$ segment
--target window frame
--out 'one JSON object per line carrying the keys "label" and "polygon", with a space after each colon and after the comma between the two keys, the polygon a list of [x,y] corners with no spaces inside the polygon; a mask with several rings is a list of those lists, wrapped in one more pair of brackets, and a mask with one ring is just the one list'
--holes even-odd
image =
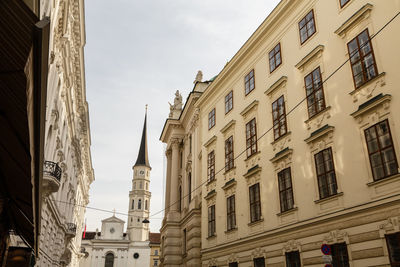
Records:
{"label": "window frame", "polygon": [[254,266],[257,267],[265,267],[265,258],[263,257],[257,257],[259,258],[254,258],[253,261]]}
{"label": "window frame", "polygon": [[[397,159],[396,152],[390,128],[389,120],[385,119],[365,129],[364,132],[365,140],[367,148],[369,162],[373,180],[375,181],[379,181],[397,174],[399,173],[398,170],[399,167]],[[384,151],[389,149],[390,147],[392,148],[392,152],[394,156],[394,161],[397,166],[397,172],[393,174],[387,174],[386,172],[384,159],[383,155]],[[391,144],[384,147],[381,146],[381,142],[379,141],[380,135],[379,137],[377,127],[381,124],[382,124],[385,123],[387,127],[390,141]],[[385,175],[383,177],[379,178],[375,178],[373,164],[372,166],[372,161],[371,159],[372,155],[378,154],[379,153],[382,168]],[[367,140],[367,131],[368,131],[373,128],[374,128],[376,137],[374,139],[376,140],[378,148],[375,152],[370,152],[370,147],[369,149],[368,142],[372,140]]]}
{"label": "window frame", "polygon": [[[245,96],[246,96],[250,93],[255,89],[255,72],[253,68],[245,77],[244,79],[245,83]],[[251,85],[253,85],[253,88],[251,88]]]}
{"label": "window frame", "polygon": [[[347,245],[344,241],[343,243],[338,243],[330,245],[331,249],[332,258],[332,262],[333,266],[338,267],[350,267],[349,261],[349,257],[348,252]],[[344,251],[346,252],[343,256],[342,254],[338,255],[335,255],[336,250],[337,251],[339,251],[343,252],[343,246],[346,250]],[[344,255],[347,260],[348,261],[343,264],[343,262],[336,262],[338,261],[342,261],[343,257]]]}
{"label": "window frame", "polygon": [[[353,82],[355,89],[357,89],[361,87],[365,84],[379,75],[375,56],[374,50],[368,28],[366,28],[366,29],[362,31],[356,36],[347,43],[348,52],[349,56],[349,60],[352,73]],[[370,47],[370,51],[367,56],[361,54],[360,49],[359,36],[360,36],[365,32],[366,32],[368,37],[368,42]],[[372,55],[373,63],[370,67],[372,66],[374,69],[375,75],[369,79],[367,79],[367,71],[363,63],[365,58],[370,54]],[[354,73],[353,66],[359,63],[360,61],[361,63],[363,82],[357,86]],[[357,50],[353,51],[354,54],[353,56],[350,50],[350,45],[355,39],[357,46]],[[358,51],[359,56],[359,60],[357,60],[353,65],[352,61],[352,57],[358,53],[354,53],[356,51]],[[367,46],[364,43],[363,47]]]}
{"label": "window frame", "polygon": [[[322,76],[320,66],[316,68],[304,77],[304,83],[306,95],[307,108],[309,119],[313,118],[314,117],[326,109],[325,93],[324,90]],[[323,107],[318,111],[318,102],[316,101],[317,97],[317,93],[320,89],[322,94]],[[314,74],[317,70],[319,72],[318,73],[320,81],[320,87],[315,87]],[[314,99],[314,101],[313,105],[315,112],[316,113],[310,114],[310,108],[309,99],[312,95]],[[307,79],[310,75],[311,79],[312,91],[309,95],[307,90]]]}
{"label": "window frame", "polygon": [[[335,167],[332,150],[332,146],[322,150],[317,153],[314,154],[314,159],[315,167],[317,178],[318,185],[319,197],[320,199],[324,199],[338,194],[338,187],[336,175]],[[330,191],[330,187],[328,184],[328,174],[333,172],[334,178],[334,182],[335,189],[333,193],[329,192]],[[326,171],[326,162],[327,162],[324,157],[324,152],[327,151],[330,157],[330,159],[332,163],[332,170],[328,171]],[[324,172],[320,174],[318,170],[317,157],[320,155],[322,155],[323,164]],[[323,195],[321,190],[322,186],[320,181],[322,176],[324,176],[325,181],[324,181],[326,185],[328,194],[327,195]]]}
{"label": "window frame", "polygon": [[[258,152],[257,131],[256,118],[252,118],[247,124],[246,122],[246,151],[247,159]],[[253,135],[252,133],[252,129],[254,133]],[[253,149],[254,147],[255,145],[255,149]],[[250,154],[249,152],[250,150]]]}
{"label": "window frame", "polygon": [[[316,32],[316,26],[314,10],[312,8],[299,22],[298,24],[299,28],[299,36],[301,45],[302,45],[313,36]],[[314,30],[309,36],[308,33],[308,27],[307,29],[308,22],[312,21],[311,20],[307,21],[307,17],[311,12],[312,14],[312,18],[314,29]],[[301,30],[306,26],[307,38],[302,41],[302,39]],[[300,25],[304,19],[305,21],[305,23],[303,27],[300,26]]]}
{"label": "window frame", "polygon": [[214,108],[209,112],[208,119],[208,130],[212,129],[215,126],[216,122],[216,109]]}
{"label": "window frame", "polygon": [[235,229],[236,229],[236,214],[235,199],[235,195],[230,195],[232,196],[227,197],[227,231],[229,231]]}
{"label": "window frame", "polygon": [[233,90],[231,90],[225,97],[225,114],[228,114],[233,108]]}
{"label": "window frame", "polygon": [[192,176],[190,171],[188,174],[188,203],[190,203],[192,198],[192,189],[191,191],[192,185]]}
{"label": "window frame", "polygon": [[208,237],[212,237],[215,236],[216,232],[216,226],[215,221],[216,223],[215,216],[215,205],[212,205],[208,207]]}
{"label": "window frame", "polygon": [[[280,42],[276,45],[275,45],[273,49],[268,53],[269,63],[270,74],[276,70],[282,63],[282,57],[281,46]],[[279,57],[280,61],[279,64],[276,65],[276,57],[279,53]],[[271,66],[271,61],[272,59],[274,63],[273,68]],[[276,49],[279,45],[279,49],[276,53]],[[272,57],[271,55],[272,53]]]}
{"label": "window frame", "polygon": [[227,172],[232,169],[234,168],[234,144],[233,135],[231,136],[225,140],[225,172]]}
{"label": "window frame", "polygon": [[[282,170],[278,173],[278,184],[280,203],[280,208],[281,212],[292,210],[294,207],[293,185],[292,181],[291,172],[291,167],[289,167]],[[290,188],[286,183],[286,175],[288,172],[290,183]],[[291,194],[291,199],[289,199],[287,194]],[[281,184],[284,184],[285,188],[281,188]],[[291,203],[288,202],[291,200]],[[281,183],[281,179],[283,182]]]}
{"label": "window frame", "polygon": [[261,211],[261,200],[260,189],[260,185],[261,184],[257,183],[252,185],[249,188],[249,194],[250,214],[250,221],[251,223],[255,222],[260,221],[262,216]]}
{"label": "window frame", "polygon": [[214,150],[213,150],[208,153],[207,162],[207,168],[208,182],[211,182],[215,180],[215,154]]}
{"label": "window frame", "polygon": [[[301,263],[300,252],[297,250],[288,252],[285,253],[286,265],[288,267],[301,267]],[[294,259],[294,263],[293,261]]]}
{"label": "window frame", "polygon": [[[273,128],[274,141],[278,140],[280,137],[284,136],[287,132],[287,123],[286,112],[284,95],[282,95],[271,104],[272,108],[272,112]],[[275,128],[276,125],[278,125],[278,135],[276,135]],[[279,107],[279,102],[282,98],[283,105]],[[284,132],[281,131],[283,124],[285,128]],[[277,118],[274,117],[274,112],[277,112]],[[282,115],[280,115],[280,111],[282,107],[283,111]],[[274,107],[275,104],[275,109]]]}
{"label": "window frame", "polygon": [[388,253],[389,260],[392,267],[396,267],[400,266],[400,261],[395,261],[397,262],[392,261],[392,256],[393,256],[391,252],[392,251],[391,248],[388,238],[394,236],[395,240],[396,238],[399,245],[397,249],[399,252],[400,250],[400,232],[396,232],[398,233],[389,234],[385,235],[385,237]]}
{"label": "window frame", "polygon": [[340,7],[342,8],[348,4],[351,0],[344,0],[345,2],[346,3],[342,4],[342,0],[339,0]]}

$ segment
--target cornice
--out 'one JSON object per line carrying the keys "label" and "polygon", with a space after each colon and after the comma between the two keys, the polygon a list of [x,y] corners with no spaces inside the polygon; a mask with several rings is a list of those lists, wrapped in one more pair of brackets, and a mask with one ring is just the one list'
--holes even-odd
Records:
{"label": "cornice", "polygon": [[240,112],[240,115],[245,116],[252,110],[258,106],[259,102],[258,100],[255,100],[251,103]]}
{"label": "cornice", "polygon": [[295,66],[295,67],[301,71],[302,71],[307,64],[313,59],[316,57],[320,57],[324,49],[324,46],[322,45],[318,45],[310,52],[298,62]]}
{"label": "cornice", "polygon": [[264,93],[269,96],[271,96],[273,92],[281,87],[285,86],[285,85],[287,81],[287,76],[282,76],[267,89]]}
{"label": "cornice", "polygon": [[222,133],[224,133],[236,124],[236,120],[232,120],[228,122],[220,131]]}
{"label": "cornice", "polygon": [[373,5],[369,3],[367,3],[342,24],[336,31],[335,29],[335,34],[336,34],[343,38],[350,29],[359,21],[366,17],[368,17],[373,7]]}

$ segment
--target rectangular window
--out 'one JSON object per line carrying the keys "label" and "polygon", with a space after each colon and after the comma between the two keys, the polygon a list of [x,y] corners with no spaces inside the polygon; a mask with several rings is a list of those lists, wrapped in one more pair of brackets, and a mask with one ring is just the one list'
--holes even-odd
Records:
{"label": "rectangular window", "polygon": [[208,129],[210,129],[215,126],[215,108],[213,109],[209,112],[208,119]]}
{"label": "rectangular window", "polygon": [[276,140],[287,133],[286,115],[285,108],[284,96],[282,96],[272,103],[272,108],[273,124],[274,136],[274,140]]}
{"label": "rectangular window", "polygon": [[186,229],[183,229],[183,250],[185,254],[187,251],[187,233]]}
{"label": "rectangular window", "polygon": [[231,262],[230,264],[229,262],[229,267],[238,267],[238,263],[236,262]]}
{"label": "rectangular window", "polygon": [[341,8],[342,8],[351,0],[340,0],[340,4]]}
{"label": "rectangular window", "polygon": [[254,70],[251,70],[250,73],[245,76],[245,95],[249,94],[251,91],[255,89],[255,85]]}
{"label": "rectangular window", "polygon": [[191,196],[192,190],[191,192],[192,185],[192,181],[191,172],[189,172],[188,177],[188,201],[190,204],[191,200]]}
{"label": "rectangular window", "polygon": [[305,85],[307,100],[308,111],[309,117],[310,118],[317,114],[323,110],[325,109],[325,102],[324,97],[323,86],[321,78],[320,68],[318,67],[313,71],[305,77]]}
{"label": "rectangular window", "polygon": [[252,223],[261,219],[261,213],[260,194],[259,183],[258,183],[249,187],[250,210],[250,217]]}
{"label": "rectangular window", "polygon": [[154,266],[158,266],[158,260],[156,258],[154,261]]}
{"label": "rectangular window", "polygon": [[349,53],[353,77],[355,88],[357,88],[364,84],[376,76],[378,73],[375,59],[372,45],[370,40],[368,28],[357,36],[347,44]]}
{"label": "rectangular window", "polygon": [[287,211],[288,210],[293,209],[294,203],[291,174],[291,168],[289,167],[279,172],[278,175],[279,192],[280,200],[281,212]]}
{"label": "rectangular window", "polygon": [[225,171],[227,171],[231,170],[234,166],[234,159],[233,140],[233,136],[230,136],[225,142]]}
{"label": "rectangular window", "polygon": [[214,236],[215,234],[216,225],[215,224],[215,205],[213,205],[208,208],[208,237]]}
{"label": "rectangular window", "polygon": [[316,30],[315,28],[314,13],[312,9],[299,23],[300,40],[302,45],[306,40],[307,40],[314,34]]}
{"label": "rectangular window", "polygon": [[320,199],[321,199],[337,194],[337,187],[336,178],[333,159],[331,147],[321,151],[314,156],[319,190]]}
{"label": "rectangular window", "polygon": [[254,258],[253,263],[254,261],[254,267],[265,267],[265,260],[262,256],[262,258]]}
{"label": "rectangular window", "polygon": [[367,144],[368,151],[371,169],[372,171],[374,180],[379,180],[390,176],[398,173],[398,165],[393,144],[389,124],[387,119],[372,126],[365,130],[365,136]]}
{"label": "rectangular window", "polygon": [[286,261],[286,267],[301,267],[300,256],[299,251],[291,251],[293,252],[289,252],[285,253]]}
{"label": "rectangular window", "polygon": [[233,195],[227,198],[227,229],[228,231],[236,228],[236,224],[235,207],[235,195]]}
{"label": "rectangular window", "polygon": [[338,267],[349,267],[349,261],[348,256],[347,247],[346,243],[338,243],[340,244],[335,244],[331,245],[332,261],[333,266]]}
{"label": "rectangular window", "polygon": [[208,155],[208,181],[210,182],[214,180],[215,178],[215,156],[214,151],[211,151]]}
{"label": "rectangular window", "polygon": [[254,117],[251,121],[246,124],[246,151],[247,157],[249,157],[257,152],[257,142],[256,125],[256,121]]}
{"label": "rectangular window", "polygon": [[269,53],[269,57],[270,73],[272,73],[281,63],[281,47],[279,42]]}
{"label": "rectangular window", "polygon": [[233,91],[230,91],[225,97],[225,114],[229,112],[229,111],[233,109]]}
{"label": "rectangular window", "polygon": [[392,267],[400,267],[400,233],[397,233],[388,235],[385,236],[388,249],[390,263]]}

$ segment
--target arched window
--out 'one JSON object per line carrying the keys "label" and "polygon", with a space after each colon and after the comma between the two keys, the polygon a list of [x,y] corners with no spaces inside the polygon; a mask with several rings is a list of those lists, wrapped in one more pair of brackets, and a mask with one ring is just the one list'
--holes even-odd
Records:
{"label": "arched window", "polygon": [[146,183],[146,190],[148,190],[148,183]]}
{"label": "arched window", "polygon": [[188,178],[188,201],[190,204],[191,200],[191,192],[192,194],[191,190],[192,192],[191,188],[192,190],[192,184],[191,186],[192,182],[191,173],[189,173]]}
{"label": "arched window", "polygon": [[105,259],[105,267],[113,267],[114,265],[114,255],[111,253],[107,253]]}
{"label": "arched window", "polygon": [[140,198],[138,201],[138,208],[140,211],[141,208],[141,203],[142,205],[141,200]]}
{"label": "arched window", "polygon": [[134,200],[132,200],[132,205],[131,209],[134,209]]}
{"label": "arched window", "polygon": [[149,201],[145,200],[145,210],[148,210],[148,202]]}
{"label": "arched window", "polygon": [[143,189],[143,185],[142,182],[140,182],[139,187],[141,189]]}

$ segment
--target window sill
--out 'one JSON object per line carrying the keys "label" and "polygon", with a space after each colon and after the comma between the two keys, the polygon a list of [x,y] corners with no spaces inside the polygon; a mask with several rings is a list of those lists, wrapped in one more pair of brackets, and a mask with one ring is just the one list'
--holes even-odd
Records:
{"label": "window sill", "polygon": [[223,173],[223,175],[225,175],[236,169],[236,166],[233,166],[233,167]]}
{"label": "window sill", "polygon": [[311,117],[305,121],[303,122],[307,124],[309,123],[309,122],[322,115],[331,109],[331,106],[326,106],[328,107],[324,107],[326,108],[324,109]]}
{"label": "window sill", "polygon": [[253,222],[249,222],[248,225],[249,226],[254,226],[259,224],[264,221],[263,217],[261,216],[262,217],[258,220]]}
{"label": "window sill", "polygon": [[217,235],[215,234],[211,236],[209,236],[205,239],[210,240],[211,240],[215,239]]}
{"label": "window sill", "polygon": [[206,186],[207,186],[215,182],[217,180],[215,178],[211,180],[208,180]]}
{"label": "window sill", "polygon": [[389,184],[392,181],[400,179],[400,173],[396,173],[398,174],[395,174],[391,176],[389,176],[385,178],[383,178],[379,180],[367,183],[367,186],[373,186],[384,183],[388,182]]}
{"label": "window sill", "polygon": [[226,229],[225,234],[229,234],[237,231],[238,230],[237,225],[236,227],[229,230],[227,230]]}
{"label": "window sill", "polygon": [[348,94],[353,95],[361,90],[367,86],[384,77],[386,73],[384,72],[383,72],[379,74],[373,78],[356,88]]}
{"label": "window sill", "polygon": [[285,138],[286,137],[290,136],[291,135],[291,131],[289,131],[287,132],[278,138],[274,140],[274,141],[269,144],[274,145]]}
{"label": "window sill", "polygon": [[278,216],[283,216],[294,212],[298,210],[298,206],[297,208],[294,204],[294,207],[292,209],[281,212],[276,214]]}
{"label": "window sill", "polygon": [[339,197],[343,196],[343,192],[339,192],[336,194],[331,196],[325,197],[327,198],[319,199],[314,201],[316,204],[323,203],[333,199],[339,198]]}
{"label": "window sill", "polygon": [[246,162],[257,155],[261,153],[259,150],[258,151],[247,157],[244,161]]}

